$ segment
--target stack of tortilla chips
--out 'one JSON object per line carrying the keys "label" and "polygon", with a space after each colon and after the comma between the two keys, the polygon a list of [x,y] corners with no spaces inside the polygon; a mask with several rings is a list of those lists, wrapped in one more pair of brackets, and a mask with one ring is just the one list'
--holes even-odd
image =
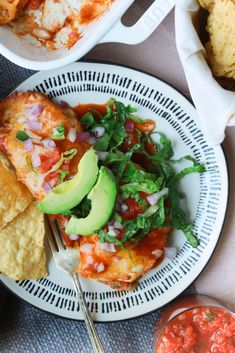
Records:
{"label": "stack of tortilla chips", "polygon": [[206,49],[208,61],[215,76],[220,77],[226,77],[231,79],[235,79],[235,0],[199,0],[202,7],[209,11],[207,26],[207,30],[209,34],[209,41],[206,45]]}
{"label": "stack of tortilla chips", "polygon": [[46,258],[43,242],[44,238],[44,223],[43,214],[38,210],[28,189],[22,184],[17,181],[15,174],[10,164],[4,155],[0,153],[0,273],[9,277],[15,280],[36,279],[47,275]]}

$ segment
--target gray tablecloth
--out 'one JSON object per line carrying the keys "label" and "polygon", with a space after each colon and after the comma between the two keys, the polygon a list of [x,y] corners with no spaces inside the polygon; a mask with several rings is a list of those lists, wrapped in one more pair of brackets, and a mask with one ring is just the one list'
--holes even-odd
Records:
{"label": "gray tablecloth", "polygon": [[[77,352],[84,353],[91,353],[92,351],[84,324],[80,322],[71,321],[52,316],[29,305],[8,292],[0,284],[0,353],[7,353],[73,353]],[[106,349],[106,353],[121,353],[125,352],[134,353],[146,353],[153,352],[153,335],[155,323],[162,310],[158,311],[140,318],[119,323],[105,324],[100,324],[96,326]],[[0,98],[4,97],[12,91],[17,85],[28,77],[34,73],[28,70],[23,69],[11,63],[2,57],[0,57]],[[192,287],[186,291],[190,293],[194,291]]]}

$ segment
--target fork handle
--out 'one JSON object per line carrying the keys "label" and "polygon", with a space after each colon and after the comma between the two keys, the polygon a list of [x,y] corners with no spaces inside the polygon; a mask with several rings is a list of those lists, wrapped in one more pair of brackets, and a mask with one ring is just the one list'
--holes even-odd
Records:
{"label": "fork handle", "polygon": [[82,289],[80,282],[79,275],[75,273],[71,274],[71,275],[76,293],[78,299],[80,304],[81,309],[83,313],[84,319],[88,332],[92,345],[94,353],[105,353],[104,349],[97,332],[92,318],[86,303]]}

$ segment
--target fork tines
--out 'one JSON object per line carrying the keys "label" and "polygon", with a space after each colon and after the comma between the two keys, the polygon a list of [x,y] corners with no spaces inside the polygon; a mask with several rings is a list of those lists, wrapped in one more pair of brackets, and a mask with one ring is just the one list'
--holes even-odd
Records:
{"label": "fork tines", "polygon": [[59,224],[57,220],[53,221],[52,221],[48,215],[46,215],[45,218],[48,237],[49,243],[50,246],[52,251],[57,251],[64,250],[65,248],[61,234],[60,228]]}

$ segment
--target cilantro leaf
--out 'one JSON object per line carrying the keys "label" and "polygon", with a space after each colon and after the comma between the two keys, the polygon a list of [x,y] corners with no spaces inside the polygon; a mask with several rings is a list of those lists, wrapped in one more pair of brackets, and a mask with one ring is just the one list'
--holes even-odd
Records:
{"label": "cilantro leaf", "polygon": [[83,125],[86,130],[89,130],[93,128],[95,124],[95,120],[93,115],[91,111],[87,113],[82,117],[81,122],[82,126]]}
{"label": "cilantro leaf", "polygon": [[55,140],[61,140],[65,139],[65,129],[63,124],[61,124],[57,126],[52,130],[51,138]]}
{"label": "cilantro leaf", "polygon": [[21,141],[22,141],[22,142],[27,140],[28,138],[29,140],[29,136],[25,131],[21,130],[18,130],[16,134],[16,138]]}

